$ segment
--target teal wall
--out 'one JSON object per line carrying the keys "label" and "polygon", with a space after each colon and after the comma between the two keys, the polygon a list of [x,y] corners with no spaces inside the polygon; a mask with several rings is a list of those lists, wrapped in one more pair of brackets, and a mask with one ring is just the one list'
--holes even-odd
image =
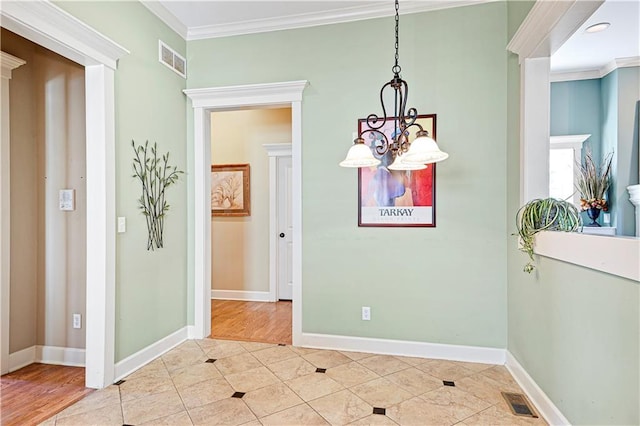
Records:
{"label": "teal wall", "polygon": [[[400,62],[410,87],[409,106],[415,106],[421,114],[437,113],[437,139],[450,158],[437,166],[437,228],[357,228],[357,171],[338,167],[351,143],[358,119],[381,110],[378,101],[380,87],[392,77],[393,51],[393,18],[387,18],[302,29],[188,42],[190,72],[188,84],[191,88],[309,79],[303,102],[302,182],[303,258],[303,332],[421,341],[503,348],[506,342],[506,275],[503,263],[506,255],[505,218],[506,192],[506,6],[505,2],[401,16]],[[372,307],[372,321],[363,322],[360,318],[361,305]]]}
{"label": "teal wall", "polygon": [[[571,423],[578,425],[640,424],[640,365],[640,286],[636,282],[555,260],[537,256],[536,272],[530,275],[521,270],[528,256],[518,251],[516,238],[509,238],[507,258],[508,288],[508,349]],[[508,233],[515,232],[515,215],[520,203],[519,183],[520,177],[519,118],[518,114],[509,114],[508,135],[507,208],[509,220]],[[520,86],[518,60],[514,56],[509,59],[508,84],[509,111],[518,111]],[[509,2],[509,27],[520,24],[516,11],[527,7],[519,2]]]}
{"label": "teal wall", "polygon": [[158,62],[158,40],[160,38],[184,56],[187,43],[138,2],[56,2],[57,5],[129,50],[130,54],[120,59],[115,77],[116,123],[116,200],[117,216],[127,216],[127,233],[117,235],[116,298],[116,362],[126,357],[187,325],[187,290],[186,251],[187,213],[186,209],[187,187],[185,178],[169,189],[167,199],[172,207],[165,220],[164,248],[153,252],[146,250],[147,235],[145,218],[139,212],[137,201],[141,194],[139,183],[132,177],[132,138],[138,143],[146,141],[157,142],[161,152],[171,152],[171,163],[186,170],[186,103],[182,91],[185,87],[185,80]]}
{"label": "teal wall", "polygon": [[[601,94],[601,79],[591,79],[551,83],[551,93],[550,136],[585,134],[591,135],[583,145],[583,158],[587,150],[591,150],[594,159],[599,162],[602,157],[602,152],[610,152],[611,150],[602,150],[602,119],[603,109]],[[582,212],[583,223],[591,222],[586,213]],[[615,206],[610,199],[610,212],[614,212]],[[603,219],[602,214],[597,221],[602,224]]]}
{"label": "teal wall", "polygon": [[[599,162],[606,154],[613,153],[612,170],[612,183],[608,193],[611,217],[611,226],[615,226],[617,235],[635,236],[635,209],[629,201],[627,186],[638,183],[638,136],[634,136],[637,103],[640,99],[640,67],[619,68],[600,79],[557,82],[551,84],[551,135],[592,134],[583,147],[592,150],[594,158]],[[583,220],[587,221],[586,213],[583,211]],[[602,215],[598,221],[602,224]]]}
{"label": "teal wall", "polygon": [[616,164],[617,168],[616,173],[617,179],[612,190],[616,195],[619,207],[616,211],[616,219],[620,229],[616,231],[621,235],[635,235],[635,208],[629,200],[629,194],[627,190],[627,186],[639,183],[638,167],[639,157],[639,144],[637,131],[638,103],[640,99],[640,67],[618,68],[618,139]]}

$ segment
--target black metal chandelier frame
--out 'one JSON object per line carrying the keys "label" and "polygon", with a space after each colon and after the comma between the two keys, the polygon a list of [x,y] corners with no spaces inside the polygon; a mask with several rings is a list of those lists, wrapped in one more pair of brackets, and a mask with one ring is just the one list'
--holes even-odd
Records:
{"label": "black metal chandelier frame", "polygon": [[[416,108],[406,109],[408,94],[408,83],[400,77],[401,67],[399,63],[399,1],[395,0],[395,62],[392,68],[393,78],[380,89],[380,101],[382,109],[382,117],[374,113],[368,115],[366,121],[368,129],[361,131],[354,143],[365,143],[364,134],[369,133],[377,135],[374,148],[377,155],[383,155],[391,150],[394,155],[401,155],[409,150],[410,145],[409,138],[409,128],[417,127],[416,137],[429,136],[428,132],[416,121],[418,114]],[[394,92],[394,114],[388,118],[384,100],[384,93],[387,88],[392,88]],[[385,133],[380,129],[393,117],[395,135],[391,143]]]}

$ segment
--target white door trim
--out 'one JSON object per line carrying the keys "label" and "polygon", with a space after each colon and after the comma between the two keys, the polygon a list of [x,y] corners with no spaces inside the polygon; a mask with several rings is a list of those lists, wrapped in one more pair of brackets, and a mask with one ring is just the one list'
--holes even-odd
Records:
{"label": "white door trim", "polygon": [[293,164],[292,213],[294,231],[293,240],[294,247],[293,260],[293,291],[292,330],[293,344],[301,340],[302,330],[302,272],[301,268],[302,252],[302,190],[301,155],[302,133],[302,94],[308,83],[307,81],[286,82],[210,88],[188,89],[184,91],[191,101],[194,112],[194,155],[193,192],[194,196],[193,229],[193,268],[194,292],[194,325],[192,338],[205,338],[211,334],[211,228],[209,200],[210,194],[210,112],[215,111],[264,106],[290,106],[292,111],[292,160]]}
{"label": "white door trim", "polygon": [[130,52],[48,1],[37,0],[26,2],[3,2],[0,17],[1,26],[74,61],[85,66],[86,127],[87,243],[86,288],[87,304],[86,327],[86,387],[101,388],[112,384],[114,376],[115,339],[115,173],[115,92],[114,77],[117,60]]}
{"label": "white door trim", "polygon": [[277,254],[278,238],[275,236],[278,234],[277,199],[277,162],[279,157],[291,157],[292,153],[292,149],[291,144],[265,144],[262,146],[266,149],[269,160],[269,266],[269,301],[273,302],[277,301]]}
{"label": "white door trim", "polygon": [[7,374],[10,370],[9,354],[10,334],[10,305],[9,301],[10,295],[10,106],[9,81],[12,76],[12,71],[27,62],[4,52],[0,52],[1,78],[1,104],[0,111],[2,115],[0,127],[2,133],[0,143],[0,193],[2,197],[0,201],[0,328],[0,374]]}

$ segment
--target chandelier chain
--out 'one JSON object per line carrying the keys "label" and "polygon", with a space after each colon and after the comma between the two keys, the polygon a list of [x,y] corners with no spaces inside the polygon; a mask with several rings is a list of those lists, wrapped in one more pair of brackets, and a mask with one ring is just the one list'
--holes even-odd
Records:
{"label": "chandelier chain", "polygon": [[396,75],[399,75],[401,68],[399,65],[399,7],[399,1],[395,0],[395,64],[391,71]]}

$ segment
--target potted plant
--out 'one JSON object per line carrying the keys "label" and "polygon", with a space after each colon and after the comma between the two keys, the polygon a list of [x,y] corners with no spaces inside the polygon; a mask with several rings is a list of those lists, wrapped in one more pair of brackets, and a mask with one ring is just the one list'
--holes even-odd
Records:
{"label": "potted plant", "polygon": [[546,198],[544,199],[535,199],[528,202],[518,210],[516,218],[518,233],[521,240],[521,245],[520,250],[528,254],[530,260],[524,267],[525,272],[531,273],[535,267],[532,262],[534,261],[533,252],[535,235],[539,232],[544,230],[572,232],[577,230],[581,225],[581,217],[579,211],[574,205],[567,201],[553,198]]}
{"label": "potted plant", "polygon": [[601,211],[608,211],[608,205],[605,197],[608,189],[611,183],[611,166],[613,153],[608,154],[604,159],[602,163],[598,167],[594,162],[591,151],[587,150],[584,160],[579,169],[580,172],[578,177],[576,186],[580,196],[581,210],[587,211],[587,215],[592,221],[588,226],[600,226],[596,221],[599,216]]}

